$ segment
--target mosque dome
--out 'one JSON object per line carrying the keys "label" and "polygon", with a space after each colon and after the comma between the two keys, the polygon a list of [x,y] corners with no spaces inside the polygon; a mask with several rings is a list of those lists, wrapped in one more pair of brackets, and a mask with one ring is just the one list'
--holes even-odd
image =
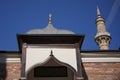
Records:
{"label": "mosque dome", "polygon": [[48,24],[45,28],[41,29],[33,29],[27,32],[27,34],[76,34],[73,32],[68,30],[56,29],[52,24],[52,16],[53,15],[49,14],[49,19]]}

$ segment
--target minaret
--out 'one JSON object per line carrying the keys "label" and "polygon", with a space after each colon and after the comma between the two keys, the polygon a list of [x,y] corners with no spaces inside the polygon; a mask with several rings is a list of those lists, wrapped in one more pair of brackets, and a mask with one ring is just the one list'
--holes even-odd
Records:
{"label": "minaret", "polygon": [[110,39],[111,39],[110,33],[107,32],[105,26],[105,21],[103,17],[101,16],[100,11],[97,5],[97,19],[96,20],[97,32],[95,36],[95,40],[98,45],[99,45],[101,51],[102,50],[109,50]]}

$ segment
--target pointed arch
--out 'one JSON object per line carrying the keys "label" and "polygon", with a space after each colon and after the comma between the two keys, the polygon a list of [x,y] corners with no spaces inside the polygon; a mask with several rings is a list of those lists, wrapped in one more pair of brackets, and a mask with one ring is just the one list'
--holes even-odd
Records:
{"label": "pointed arch", "polygon": [[51,53],[47,59],[45,59],[43,63],[37,63],[29,68],[26,72],[26,78],[28,74],[32,69],[34,69],[36,67],[45,65],[46,64],[51,60],[52,60],[56,63],[60,65],[64,66],[71,70],[76,76],[77,74],[77,73],[75,69],[70,65],[66,63],[62,62],[59,60]]}

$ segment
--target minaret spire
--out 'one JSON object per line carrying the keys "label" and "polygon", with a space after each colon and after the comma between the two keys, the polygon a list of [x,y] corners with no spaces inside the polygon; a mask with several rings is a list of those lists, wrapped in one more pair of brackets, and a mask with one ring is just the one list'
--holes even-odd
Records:
{"label": "minaret spire", "polygon": [[101,16],[100,13],[100,11],[98,5],[97,6],[97,16]]}
{"label": "minaret spire", "polygon": [[98,45],[99,45],[101,51],[102,50],[108,50],[109,48],[110,40],[111,38],[110,35],[111,34],[106,31],[105,21],[103,17],[101,16],[100,11],[97,5],[97,19],[96,20],[97,32],[95,36],[95,40]]}
{"label": "minaret spire", "polygon": [[52,14],[49,14],[49,18],[48,23],[51,24],[52,24]]}

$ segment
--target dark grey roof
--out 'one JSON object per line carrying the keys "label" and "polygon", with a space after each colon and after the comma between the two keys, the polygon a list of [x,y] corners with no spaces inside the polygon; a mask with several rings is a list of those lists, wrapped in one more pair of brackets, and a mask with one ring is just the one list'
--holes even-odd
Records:
{"label": "dark grey roof", "polygon": [[34,29],[27,32],[27,34],[76,34],[74,32],[67,30],[58,29],[54,28],[52,24],[48,24],[48,26],[42,29]]}
{"label": "dark grey roof", "polygon": [[49,14],[49,20],[48,24],[45,28],[41,29],[34,29],[27,32],[27,34],[76,34],[74,32],[67,30],[57,29],[53,27],[52,22],[52,16],[53,15]]}

